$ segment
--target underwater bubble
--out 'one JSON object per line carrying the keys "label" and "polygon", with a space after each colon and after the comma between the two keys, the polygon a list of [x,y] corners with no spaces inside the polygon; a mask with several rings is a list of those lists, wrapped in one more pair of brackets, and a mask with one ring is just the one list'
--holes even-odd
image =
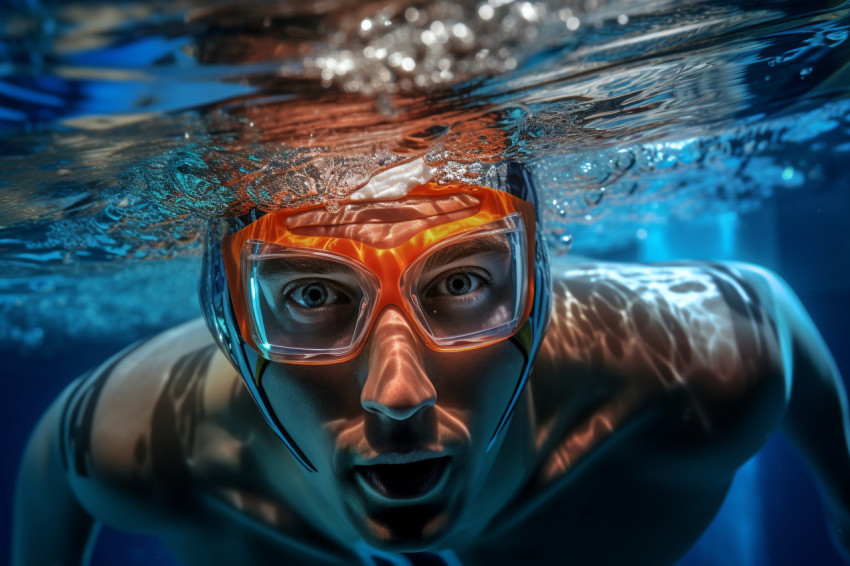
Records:
{"label": "underwater bubble", "polygon": [[617,169],[622,171],[630,169],[634,165],[636,160],[633,152],[627,149],[622,150],[618,151],[614,164]]}
{"label": "underwater bubble", "polygon": [[605,189],[603,186],[602,188],[591,190],[586,191],[583,193],[583,197],[586,203],[591,206],[595,206],[599,205],[602,200],[604,196]]}

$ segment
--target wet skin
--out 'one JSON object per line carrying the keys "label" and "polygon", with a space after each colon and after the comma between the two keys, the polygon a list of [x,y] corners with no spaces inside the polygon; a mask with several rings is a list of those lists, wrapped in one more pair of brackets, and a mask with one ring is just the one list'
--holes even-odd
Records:
{"label": "wet skin", "polygon": [[[484,477],[492,464],[493,454],[487,454],[487,445],[512,392],[522,364],[522,354],[508,341],[464,353],[437,352],[426,347],[397,306],[382,311],[363,351],[353,361],[319,366],[276,364],[263,379],[276,414],[286,416],[287,428],[319,470],[307,478],[368,542],[396,550],[415,550],[438,541],[454,526],[467,500],[479,496]],[[501,477],[503,481],[516,486],[520,478]]]}
{"label": "wet skin", "polygon": [[[672,564],[697,539],[720,505],[734,473],[781,423],[811,464],[828,495],[836,524],[847,532],[850,466],[838,375],[828,353],[795,298],[770,274],[748,266],[573,263],[555,266],[552,322],[512,423],[491,452],[485,449],[518,372],[522,356],[510,340],[469,352],[439,353],[427,348],[404,315],[392,306],[384,310],[356,359],[326,366],[273,365],[265,378],[274,411],[319,471],[307,474],[266,427],[239,380],[200,322],[186,324],[121,354],[68,388],[42,421],[23,464],[16,515],[18,564],[41,564],[57,556],[79,556],[93,520],[161,536],[185,564],[236,563],[359,564],[351,545],[363,538],[375,547],[399,551],[452,548],[465,564]],[[46,520],[74,527],[45,533],[35,527]]]}

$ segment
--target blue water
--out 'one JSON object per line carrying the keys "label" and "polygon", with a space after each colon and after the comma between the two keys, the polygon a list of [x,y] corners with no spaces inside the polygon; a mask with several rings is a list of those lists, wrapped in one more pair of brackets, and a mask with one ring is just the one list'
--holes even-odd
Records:
{"label": "blue water", "polygon": [[[626,261],[696,259],[752,261],[778,272],[797,293],[829,345],[846,381],[850,374],[847,322],[850,318],[850,189],[845,171],[850,144],[848,9],[847,4],[694,2],[579,5],[492,3],[516,21],[510,29],[495,27],[477,2],[445,20],[458,48],[438,51],[441,28],[428,26],[430,13],[400,14],[383,28],[379,17],[330,43],[326,35],[308,36],[309,58],[280,55],[241,60],[237,49],[221,49],[221,36],[233,45],[264,36],[258,23],[239,36],[231,21],[263,22],[268,13],[220,14],[223,25],[186,7],[83,3],[80,12],[32,1],[0,4],[0,349],[8,408],[0,413],[8,455],[0,466],[0,556],[8,555],[14,473],[27,436],[42,412],[69,381],[129,343],[199,314],[194,292],[199,266],[197,233],[205,219],[238,207],[233,195],[265,205],[300,189],[296,186],[222,185],[207,163],[282,173],[305,165],[344,184],[381,166],[373,155],[397,146],[396,132],[371,136],[367,151],[356,134],[338,135],[336,143],[350,143],[344,160],[334,144],[304,152],[295,147],[278,150],[279,138],[304,134],[287,123],[254,124],[250,108],[269,109],[320,94],[352,90],[385,97],[394,92],[430,92],[435,103],[424,114],[389,100],[397,115],[431,132],[436,125],[452,124],[421,151],[448,178],[481,173],[493,159],[524,159],[538,176],[552,251]],[[782,438],[776,437],[739,473],[726,504],[703,538],[681,562],[681,566],[832,566],[842,563],[828,538],[815,487],[802,464]],[[156,541],[105,529],[94,550],[93,564],[173,564],[167,550]],[[478,131],[444,117],[473,109],[492,117],[507,142],[490,154],[470,156]],[[419,49],[413,71],[380,74],[391,63],[375,56],[375,48]],[[476,48],[497,40],[507,47],[476,57]],[[392,29],[429,30],[416,42]],[[331,12],[328,26],[346,30],[344,17]],[[219,151],[238,141],[240,152]],[[260,135],[277,127],[277,138]],[[329,126],[317,119],[315,132]]]}

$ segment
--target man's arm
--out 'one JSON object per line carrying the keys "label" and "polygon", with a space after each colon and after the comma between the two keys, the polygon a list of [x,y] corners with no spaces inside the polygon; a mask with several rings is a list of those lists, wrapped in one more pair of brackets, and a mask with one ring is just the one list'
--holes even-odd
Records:
{"label": "man's arm", "polygon": [[70,486],[62,462],[61,452],[60,423],[62,411],[73,389],[73,384],[53,405],[42,418],[29,441],[19,471],[14,504],[13,549],[12,565],[17,566],[32,566],[62,564],[84,564],[87,550],[93,531],[94,521],[77,499]]}
{"label": "man's arm", "polygon": [[750,266],[738,266],[762,289],[769,291],[775,302],[776,323],[783,354],[786,375],[787,409],[782,426],[783,431],[806,461],[817,479],[824,496],[833,529],[832,534],[847,558],[850,558],[850,419],[848,413],[847,397],[838,368],[821,336],[799,300],[782,280],[763,270]]}

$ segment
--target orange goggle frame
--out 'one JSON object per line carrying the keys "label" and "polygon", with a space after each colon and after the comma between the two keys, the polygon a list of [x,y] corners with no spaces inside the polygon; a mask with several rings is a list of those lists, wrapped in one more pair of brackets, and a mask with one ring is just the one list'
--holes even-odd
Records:
{"label": "orange goggle frame", "polygon": [[[379,287],[370,325],[387,305],[398,306],[412,322],[417,320],[407,299],[403,295],[401,281],[406,269],[419,258],[447,240],[474,238],[495,222],[519,215],[523,227],[527,281],[523,281],[524,297],[513,333],[522,328],[530,313],[533,295],[535,223],[533,205],[505,192],[475,185],[427,183],[411,190],[404,198],[393,201],[346,201],[341,203],[338,211],[332,212],[324,205],[281,210],[265,215],[222,241],[222,255],[235,317],[245,342],[268,359],[293,363],[327,363],[344,361],[357,356],[366,337],[341,355],[325,356],[281,356],[260,345],[249,297],[246,258],[252,245],[261,242],[283,249],[310,253],[323,252],[352,262],[374,275]],[[492,340],[454,344],[440,343],[423,331],[421,322],[415,325],[430,348],[440,351],[455,351],[476,348],[508,338],[513,334],[502,335]]]}

